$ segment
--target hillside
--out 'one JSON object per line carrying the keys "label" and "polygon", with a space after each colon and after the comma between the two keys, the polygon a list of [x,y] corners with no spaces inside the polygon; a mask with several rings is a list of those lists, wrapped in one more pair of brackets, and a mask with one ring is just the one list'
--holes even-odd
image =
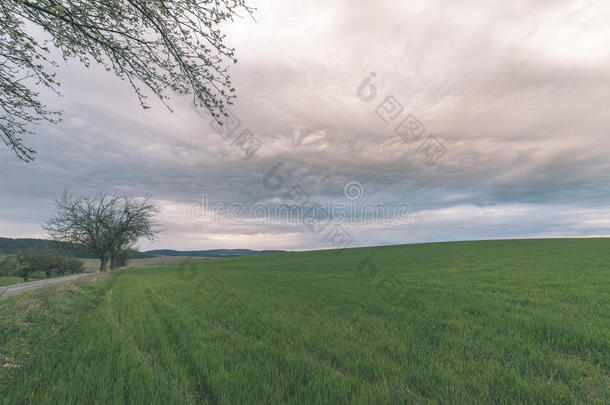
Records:
{"label": "hillside", "polygon": [[260,251],[247,249],[222,249],[204,250],[184,251],[180,251],[165,249],[153,250],[145,251],[146,254],[153,256],[178,256],[201,257],[230,257],[254,255],[267,254],[286,253],[282,250],[264,250]]}
{"label": "hillside", "polygon": [[77,251],[73,245],[69,243],[44,239],[26,238],[15,238],[17,239],[0,237],[0,253],[7,254],[11,254],[16,253],[22,250],[29,249],[44,250],[46,249],[58,252],[67,256],[75,256]]}
{"label": "hillside", "polygon": [[[91,256],[83,253],[81,249],[76,245],[70,243],[45,239],[27,238],[8,238],[0,237],[0,254],[13,254],[25,249],[46,250],[51,250],[66,256],[72,257],[91,258]],[[153,256],[133,249],[132,258],[136,259],[153,257]]]}
{"label": "hillside", "polygon": [[[67,256],[89,258],[92,257],[82,253],[70,243],[43,239],[27,238],[6,238],[0,237],[0,254],[12,254],[21,250],[30,249],[43,250],[45,249],[52,250]],[[134,259],[141,259],[165,256],[211,257],[231,257],[253,255],[281,253],[286,252],[282,250],[264,250],[260,251],[247,249],[217,249],[207,250],[181,251],[166,249],[158,249],[141,252],[134,249],[131,257]]]}

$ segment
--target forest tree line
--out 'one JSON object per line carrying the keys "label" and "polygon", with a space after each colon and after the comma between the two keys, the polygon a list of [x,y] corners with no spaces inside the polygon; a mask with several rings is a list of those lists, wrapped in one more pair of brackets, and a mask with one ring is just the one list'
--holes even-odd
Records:
{"label": "forest tree line", "polygon": [[48,278],[55,276],[59,276],[82,273],[84,270],[84,264],[82,260],[71,257],[67,257],[51,250],[38,250],[29,248],[16,253],[0,257],[0,276],[11,276],[23,278],[26,282],[35,275],[37,275]]}

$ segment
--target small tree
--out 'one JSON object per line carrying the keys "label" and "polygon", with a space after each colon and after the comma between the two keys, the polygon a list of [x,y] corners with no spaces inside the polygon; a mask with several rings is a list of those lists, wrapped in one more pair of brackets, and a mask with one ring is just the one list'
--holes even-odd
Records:
{"label": "small tree", "polygon": [[56,255],[49,251],[43,252],[37,252],[33,255],[34,263],[30,263],[35,269],[44,271],[46,278],[50,278],[56,271]]}
{"label": "small tree", "polygon": [[156,207],[150,203],[150,197],[140,200],[121,197],[115,208],[111,217],[107,225],[107,235],[109,242],[109,254],[111,269],[115,269],[126,264],[130,251],[129,246],[133,245],[139,238],[144,237],[150,240],[154,239],[157,231],[155,230],[154,215],[159,211]]}
{"label": "small tree", "polygon": [[63,266],[64,258],[63,256],[55,252],[48,250],[42,250],[28,249],[26,252],[25,259],[34,272],[38,271],[40,272],[44,272],[47,278],[50,278],[52,275],[61,273],[61,267]]}
{"label": "small tree", "polygon": [[84,266],[82,261],[78,259],[72,258],[66,258],[65,265],[65,270],[71,274],[78,274],[84,272]]}
{"label": "small tree", "polygon": [[16,263],[15,259],[13,255],[8,255],[1,258],[0,259],[0,276],[9,276],[15,274],[16,267]]}
{"label": "small tree", "polygon": [[132,254],[132,249],[126,248],[122,248],[116,253],[112,256],[111,263],[111,269],[115,269],[117,268],[126,266],[130,257]]}
{"label": "small tree", "polygon": [[93,197],[76,197],[64,192],[63,196],[56,200],[57,214],[49,220],[44,228],[53,238],[74,243],[84,247],[88,253],[100,259],[100,272],[105,271],[110,260],[111,267],[115,268],[117,256],[121,250],[136,242],[141,236],[152,240],[157,232],[154,217],[158,210],[150,201],[150,197],[140,200],[134,199],[116,194],[110,195],[101,193]]}
{"label": "small tree", "polygon": [[66,266],[67,260],[67,258],[59,254],[55,253],[53,253],[49,258],[53,270],[53,274],[64,275],[67,270]]}
{"label": "small tree", "polygon": [[30,263],[35,262],[35,253],[31,250],[19,251],[15,256],[15,274],[19,277],[23,278],[27,282],[32,274],[35,270]]}

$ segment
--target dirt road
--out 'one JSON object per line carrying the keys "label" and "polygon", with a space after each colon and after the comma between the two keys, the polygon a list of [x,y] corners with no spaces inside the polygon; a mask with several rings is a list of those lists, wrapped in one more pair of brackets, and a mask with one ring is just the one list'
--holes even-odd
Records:
{"label": "dirt road", "polygon": [[2,287],[0,287],[0,299],[9,297],[18,294],[22,292],[33,290],[47,286],[61,283],[93,275],[92,273],[84,273],[73,275],[30,282],[18,284]]}

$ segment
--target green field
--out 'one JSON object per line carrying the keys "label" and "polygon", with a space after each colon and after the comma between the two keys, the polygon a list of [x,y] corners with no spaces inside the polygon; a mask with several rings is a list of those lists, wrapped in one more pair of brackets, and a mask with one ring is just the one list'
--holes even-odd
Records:
{"label": "green field", "polygon": [[[0,276],[0,287],[23,283],[24,282],[23,278],[12,276]],[[37,278],[33,278],[28,281],[34,281],[38,280]]]}
{"label": "green field", "polygon": [[610,403],[610,239],[558,239],[445,243],[350,249],[343,252],[321,251],[198,261],[190,266],[172,265],[121,270],[95,282],[79,282],[76,287],[57,287],[0,302],[0,357],[6,365],[0,369],[0,400],[4,403],[68,404],[72,403],[137,404],[256,404],[559,403]]}

